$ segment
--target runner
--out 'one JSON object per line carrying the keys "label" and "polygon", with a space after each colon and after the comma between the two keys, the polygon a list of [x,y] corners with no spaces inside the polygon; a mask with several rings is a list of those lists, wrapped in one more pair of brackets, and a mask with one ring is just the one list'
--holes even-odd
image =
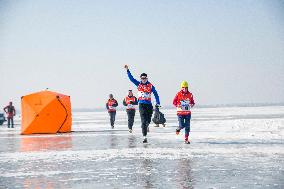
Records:
{"label": "runner", "polygon": [[132,75],[127,64],[123,67],[127,70],[128,79],[129,78],[132,83],[134,83],[138,90],[138,95],[139,111],[141,119],[142,125],[141,124],[142,129],[142,133],[144,138],[142,143],[147,143],[147,133],[149,130],[149,126],[153,112],[153,108],[151,100],[151,93],[153,93],[155,97],[156,102],[156,106],[160,106],[160,103],[159,96],[155,88],[148,80],[147,75],[146,73],[142,73],[140,76],[141,81],[136,80]]}
{"label": "runner", "polygon": [[176,133],[177,135],[179,134],[181,129],[185,128],[185,142],[186,144],[190,144],[190,142],[188,138],[189,136],[190,129],[190,125],[191,113],[190,108],[194,106],[195,104],[192,93],[188,91],[188,83],[185,81],[184,80],[181,84],[181,89],[176,95],[173,101],[173,105],[177,107],[177,114],[179,123],[179,127],[176,129]]}
{"label": "runner", "polygon": [[106,107],[110,116],[110,121],[111,127],[113,130],[114,126],[116,113],[116,108],[118,105],[117,100],[114,99],[112,93],[111,95],[110,93],[109,98],[106,104]]}
{"label": "runner", "polygon": [[126,110],[128,118],[128,124],[129,132],[132,133],[132,129],[134,121],[135,114],[136,110],[135,105],[139,104],[138,103],[137,98],[134,96],[133,95],[132,90],[129,90],[128,92],[128,96],[125,97],[123,101],[123,105],[128,107],[126,109]]}

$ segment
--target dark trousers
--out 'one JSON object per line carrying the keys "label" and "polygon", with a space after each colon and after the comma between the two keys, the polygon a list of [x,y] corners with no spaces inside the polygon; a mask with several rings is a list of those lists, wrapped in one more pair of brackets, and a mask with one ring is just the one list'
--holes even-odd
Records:
{"label": "dark trousers", "polygon": [[126,110],[128,118],[128,128],[132,130],[132,129],[134,122],[135,113],[135,109],[128,109],[130,110]]}
{"label": "dark trousers", "polygon": [[151,119],[153,112],[153,108],[152,104],[145,104],[139,103],[139,109],[141,120],[142,126],[141,124],[142,132],[143,136],[147,136],[147,128],[151,121]]}
{"label": "dark trousers", "polygon": [[11,124],[11,128],[14,128],[14,124],[13,117],[9,117],[7,118],[8,120],[8,127],[9,129]]}
{"label": "dark trousers", "polygon": [[181,129],[185,128],[185,138],[187,138],[189,134],[190,130],[190,123],[191,115],[178,115],[179,127]]}
{"label": "dark trousers", "polygon": [[111,111],[113,112],[109,112],[110,118],[110,122],[111,126],[114,126],[115,121],[116,111]]}

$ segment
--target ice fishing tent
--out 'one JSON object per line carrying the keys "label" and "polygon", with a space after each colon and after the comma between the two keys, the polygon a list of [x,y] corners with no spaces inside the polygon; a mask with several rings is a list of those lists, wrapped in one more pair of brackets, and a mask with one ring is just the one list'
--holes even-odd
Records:
{"label": "ice fishing tent", "polygon": [[22,97],[21,101],[22,113],[22,119],[21,134],[33,134],[54,133],[71,132],[72,121],[71,108],[70,96],[65,95],[58,93],[50,91],[43,91],[31,94]]}

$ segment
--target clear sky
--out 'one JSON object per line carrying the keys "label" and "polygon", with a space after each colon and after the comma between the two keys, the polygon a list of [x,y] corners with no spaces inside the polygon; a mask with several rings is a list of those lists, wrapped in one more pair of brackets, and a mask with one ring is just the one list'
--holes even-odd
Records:
{"label": "clear sky", "polygon": [[103,108],[109,93],[113,93],[115,98],[121,103],[129,88],[136,89],[128,80],[123,64],[128,64],[134,76],[138,78],[141,72],[148,73],[149,81],[153,83],[159,93],[162,106],[170,105],[174,96],[179,89],[181,80],[187,80],[197,103],[204,105],[242,103],[273,103],[284,102],[284,1],[265,0],[229,1],[143,0],[116,1],[74,0],[50,0],[46,1],[30,0],[0,0],[0,106],[4,107],[11,99],[20,109],[20,97],[24,95],[42,90],[46,88],[70,95],[73,107],[78,108]]}

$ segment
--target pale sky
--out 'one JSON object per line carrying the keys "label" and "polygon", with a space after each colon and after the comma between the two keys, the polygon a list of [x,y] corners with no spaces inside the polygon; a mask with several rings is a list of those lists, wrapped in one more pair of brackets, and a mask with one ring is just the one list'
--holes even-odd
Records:
{"label": "pale sky", "polygon": [[118,1],[72,0],[50,0],[46,1],[30,0],[0,0],[0,107],[4,107],[11,99],[20,110],[20,97],[27,94],[43,90],[47,87],[51,90],[70,95],[73,108],[103,108],[109,93],[113,94],[120,104],[130,88],[137,91],[135,87],[128,79],[123,65],[128,64],[133,74],[137,79],[142,72],[148,73],[149,81],[153,83],[159,94],[162,106],[171,105],[172,100],[179,89],[180,82],[186,79],[189,83],[189,89],[193,94],[197,104],[204,105],[244,103],[284,103],[284,1],[265,0],[231,1],[140,0]]}

